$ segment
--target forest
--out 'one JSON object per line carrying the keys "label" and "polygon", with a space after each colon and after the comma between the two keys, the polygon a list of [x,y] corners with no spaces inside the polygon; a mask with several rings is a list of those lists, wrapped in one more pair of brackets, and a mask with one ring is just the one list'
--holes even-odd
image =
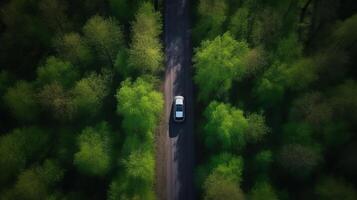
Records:
{"label": "forest", "polygon": [[0,3],[1,14],[0,25],[0,94],[1,98],[0,111],[0,200],[53,200],[104,199],[112,200],[121,199],[155,199],[154,185],[154,131],[163,107],[163,95],[158,89],[160,82],[159,74],[164,69],[163,60],[163,50],[160,36],[162,32],[162,20],[161,13],[157,11],[151,1],[131,0],[111,0],[107,1],[93,0],[7,0]]}
{"label": "forest", "polygon": [[357,117],[357,73],[356,69],[357,45],[357,2],[350,0],[201,0],[194,4],[193,40],[194,46],[193,64],[195,72],[194,81],[197,86],[196,136],[197,166],[195,172],[196,185],[201,199],[212,200],[224,199],[277,200],[293,199],[350,200],[357,199],[357,158],[356,127]]}
{"label": "forest", "polygon": [[[192,24],[193,64],[195,89],[195,187],[197,199],[214,200],[292,200],[296,199],[357,200],[357,134],[357,2],[350,0],[191,0]],[[82,199],[133,200],[147,200],[158,199],[155,186],[155,138],[164,108],[164,95],[161,89],[165,67],[164,42],[164,0],[2,0],[0,4],[0,200],[78,200]]]}

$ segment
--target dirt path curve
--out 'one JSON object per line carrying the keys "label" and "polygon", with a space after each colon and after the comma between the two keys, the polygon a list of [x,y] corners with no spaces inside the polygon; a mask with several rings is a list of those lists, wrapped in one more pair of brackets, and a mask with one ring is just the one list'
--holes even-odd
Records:
{"label": "dirt path curve", "polygon": [[[195,195],[194,193],[193,178],[194,159],[193,124],[194,117],[193,106],[193,94],[192,71],[191,59],[192,53],[190,21],[190,4],[189,0],[165,0],[165,7],[164,25],[166,65],[164,86],[165,106],[165,115],[162,124],[159,138],[161,145],[157,149],[157,162],[164,162],[165,166],[157,164],[157,171],[158,178],[156,187],[160,199],[165,200],[193,200]],[[172,107],[173,97],[177,95],[181,95],[185,97],[186,113],[185,123],[179,124],[174,123],[172,119]]]}

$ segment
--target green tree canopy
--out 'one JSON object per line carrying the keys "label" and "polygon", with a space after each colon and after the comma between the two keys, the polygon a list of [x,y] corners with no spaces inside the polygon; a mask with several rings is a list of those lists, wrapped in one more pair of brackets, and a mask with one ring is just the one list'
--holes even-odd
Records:
{"label": "green tree canopy", "polygon": [[73,102],[73,96],[64,90],[62,86],[59,83],[55,82],[44,86],[39,93],[38,96],[39,103],[46,109],[57,119],[63,120],[64,121],[72,119],[75,114],[75,108]]}
{"label": "green tree canopy", "polygon": [[111,72],[107,71],[103,71],[101,75],[93,72],[88,75],[80,80],[76,82],[72,92],[74,97],[73,102],[75,108],[80,116],[86,116],[84,115],[94,116],[98,114],[102,107],[104,99],[109,93],[112,76]]}
{"label": "green tree canopy", "polygon": [[136,13],[135,20],[132,26],[132,43],[129,52],[128,64],[135,71],[143,73],[153,73],[157,72],[162,69],[163,63],[163,56],[162,47],[159,37],[162,31],[162,27],[161,16],[159,12],[155,12],[154,8],[151,3],[147,2],[141,5]]}
{"label": "green tree canopy", "polygon": [[114,65],[115,59],[119,51],[123,44],[123,36],[122,31],[116,20],[112,18],[107,19],[97,15],[89,19],[86,23],[83,28],[84,35],[89,45],[95,50],[96,54],[103,60],[106,65],[113,67]]}
{"label": "green tree canopy", "polygon": [[246,41],[248,40],[249,28],[249,9],[245,7],[240,7],[240,8],[236,10],[236,11],[231,18],[230,21],[228,29],[237,40],[242,40]]}
{"label": "green tree canopy", "polygon": [[69,88],[72,87],[75,82],[79,77],[78,71],[77,71],[71,63],[64,61],[54,57],[48,57],[44,65],[37,68],[37,80],[40,85],[50,84],[48,83],[56,82],[60,84],[65,88]]}
{"label": "green tree canopy", "polygon": [[205,39],[212,39],[224,32],[224,22],[226,21],[228,13],[228,6],[226,0],[200,0],[198,4],[198,8],[197,12],[198,18],[196,25],[193,31],[193,36],[195,43]]}
{"label": "green tree canopy", "polygon": [[7,181],[12,178],[24,168],[29,161],[34,161],[46,154],[47,147],[49,140],[49,136],[45,131],[35,127],[28,127],[30,128],[15,129],[9,133],[1,136],[0,139],[0,183],[3,183]]}
{"label": "green tree canopy", "polygon": [[239,184],[241,183],[243,174],[243,161],[242,157],[238,156],[234,156],[233,154],[227,153],[219,153],[221,154],[214,155],[212,156],[207,164],[199,166],[197,170],[197,174],[196,178],[198,185],[201,187],[204,181],[209,175],[215,171],[215,173],[219,173],[219,174],[236,183]]}
{"label": "green tree canopy", "polygon": [[204,141],[207,148],[213,151],[222,150],[238,150],[242,149],[245,145],[245,133],[249,125],[248,120],[244,116],[242,111],[224,103],[220,103],[213,101],[207,108],[204,113],[207,120],[207,122],[204,128]]}
{"label": "green tree canopy", "polygon": [[117,91],[116,97],[118,102],[117,109],[117,113],[123,116],[123,127],[128,133],[143,136],[152,137],[151,133],[157,124],[158,120],[163,108],[163,98],[162,94],[154,90],[154,85],[151,83],[139,77],[135,82],[132,82],[128,79],[122,82],[121,87]]}
{"label": "green tree canopy", "polygon": [[340,178],[330,177],[326,177],[324,178],[318,182],[315,188],[315,192],[317,196],[319,199],[330,200],[338,199],[351,200],[357,199],[357,192],[353,185]]}
{"label": "green tree canopy", "polygon": [[17,119],[21,121],[32,121],[36,120],[39,114],[39,109],[35,90],[32,84],[28,82],[24,81],[17,81],[14,86],[8,88],[6,92],[3,97],[5,105],[9,108],[13,116]]}
{"label": "green tree canopy", "polygon": [[310,175],[316,168],[320,163],[322,159],[320,151],[311,147],[298,144],[288,144],[283,146],[279,153],[278,158],[277,158],[279,163],[285,171],[289,173],[289,175],[295,178],[303,179]]}
{"label": "green tree canopy", "polygon": [[86,42],[82,36],[77,33],[72,32],[64,35],[55,39],[54,44],[56,50],[61,58],[70,62],[77,66],[81,67],[82,69],[88,65],[93,61],[93,56],[89,46]]}
{"label": "green tree canopy", "polygon": [[213,173],[209,175],[205,181],[204,186],[204,199],[207,200],[228,200],[226,199],[235,200],[244,200],[244,194],[237,183],[226,177],[214,171]]}
{"label": "green tree canopy", "polygon": [[194,80],[198,86],[199,90],[198,98],[207,102],[210,99],[227,95],[228,91],[230,90],[233,79],[240,79],[246,74],[246,67],[244,64],[243,59],[244,55],[248,53],[248,43],[235,41],[228,32],[223,35],[217,37],[213,40],[209,41],[204,41],[198,49],[197,47],[193,60],[195,62],[194,66],[196,69],[196,73],[194,77]]}
{"label": "green tree canopy", "polygon": [[267,182],[263,181],[265,182],[259,182],[255,184],[251,192],[250,197],[251,200],[278,200],[278,197],[272,186]]}
{"label": "green tree canopy", "polygon": [[111,136],[112,132],[107,122],[103,122],[98,124],[94,127],[86,127],[82,132],[78,138],[78,142],[79,150],[74,156],[74,163],[80,172],[88,175],[95,176],[103,176],[107,174],[112,164],[111,150],[112,146]]}
{"label": "green tree canopy", "polygon": [[36,166],[28,169],[24,171],[20,174],[14,187],[11,192],[13,196],[12,199],[21,199],[30,200],[47,199],[51,194],[51,190],[55,185],[57,183],[63,179],[64,171],[59,167],[57,162],[50,160],[46,160],[42,166]]}
{"label": "green tree canopy", "polygon": [[252,113],[247,116],[248,126],[248,127],[245,134],[246,136],[246,140],[249,142],[258,142],[262,140],[265,135],[269,133],[270,130],[268,126],[266,125],[265,118],[263,115],[263,114]]}

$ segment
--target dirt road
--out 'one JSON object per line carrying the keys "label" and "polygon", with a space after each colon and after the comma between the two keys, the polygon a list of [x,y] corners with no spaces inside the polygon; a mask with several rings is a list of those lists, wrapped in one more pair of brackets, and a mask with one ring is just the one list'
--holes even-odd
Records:
{"label": "dirt road", "polygon": [[[165,113],[161,133],[162,147],[158,147],[158,155],[165,158],[157,158],[158,162],[165,162],[166,165],[158,168],[157,171],[159,179],[157,186],[160,199],[171,200],[190,200],[194,199],[193,175],[194,161],[193,122],[194,118],[193,113],[193,95],[192,72],[191,59],[192,53],[190,23],[190,10],[189,6],[190,2],[187,0],[165,0],[165,7],[164,25],[165,43],[166,66],[164,86],[165,104]],[[173,122],[172,113],[172,103],[175,95],[181,95],[185,97],[186,113],[186,118],[184,123],[180,124]]]}

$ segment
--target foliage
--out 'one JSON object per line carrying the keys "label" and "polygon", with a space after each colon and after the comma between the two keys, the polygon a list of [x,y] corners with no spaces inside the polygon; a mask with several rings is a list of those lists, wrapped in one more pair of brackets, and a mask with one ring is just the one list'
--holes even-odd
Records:
{"label": "foliage", "polygon": [[79,150],[74,156],[74,163],[76,166],[82,173],[94,176],[104,176],[110,170],[112,157],[111,159],[111,138],[112,140],[111,134],[112,134],[108,124],[109,123],[103,122],[98,124],[94,127],[86,127],[82,132],[78,138],[78,142]]}
{"label": "foliage", "polygon": [[162,27],[161,16],[159,12],[155,12],[154,8],[151,3],[147,2],[142,4],[139,8],[136,14],[134,22],[132,26],[132,42],[131,46],[129,50],[129,54],[128,63],[131,71],[138,71],[142,73],[153,73],[157,72],[162,69],[163,55],[162,51],[162,47],[159,37],[162,31]]}
{"label": "foliage", "polygon": [[10,110],[13,115],[17,119],[21,121],[35,121],[39,114],[38,105],[38,104],[35,93],[35,90],[32,84],[28,82],[20,80],[22,81],[16,81],[15,85],[7,89],[6,93],[4,94],[3,99],[5,104]]}
{"label": "foliage", "polygon": [[60,37],[56,38],[54,42],[55,48],[61,58],[70,62],[77,66],[83,68],[89,64],[90,64],[93,59],[93,56],[89,46],[86,42],[84,38],[77,33],[72,32],[64,35]]}
{"label": "foliage", "polygon": [[193,35],[194,41],[198,41],[208,39],[212,39],[223,33],[223,25],[227,18],[228,13],[228,6],[226,0],[200,0],[198,4],[197,12],[198,18],[196,25],[193,31]]}
{"label": "foliage", "polygon": [[57,119],[64,120],[68,120],[73,118],[75,110],[73,103],[73,100],[71,95],[65,92],[62,86],[56,82],[55,82],[48,85],[45,85],[39,93],[38,96],[39,103],[45,108],[49,110],[53,116]]}
{"label": "foliage", "polygon": [[250,199],[255,200],[278,200],[278,197],[272,186],[267,182],[259,182],[257,183],[256,183],[252,190],[251,194],[250,195]]}
{"label": "foliage", "polygon": [[29,161],[36,160],[46,154],[47,146],[49,142],[49,138],[48,133],[41,129],[36,127],[27,127],[29,128],[15,129],[7,134],[2,135],[0,138],[0,169],[1,173],[0,178],[0,183],[4,183],[8,181],[12,178],[23,169]]}
{"label": "foliage", "polygon": [[123,120],[122,124],[127,133],[134,134],[138,136],[143,136],[151,138],[151,133],[156,126],[160,115],[162,111],[163,107],[163,98],[162,94],[154,90],[154,85],[147,81],[142,78],[138,78],[135,82],[132,82],[128,79],[123,82],[122,83],[120,88],[118,88],[116,96],[118,102],[117,109],[117,113],[123,116]]}
{"label": "foliage", "polygon": [[217,37],[211,41],[204,41],[198,49],[197,47],[193,60],[195,62],[194,66],[196,69],[196,73],[194,77],[194,80],[198,86],[199,90],[198,98],[206,102],[210,99],[225,96],[227,94],[231,87],[233,79],[241,80],[247,70],[242,59],[248,51],[248,45],[244,42],[238,42],[232,38],[230,34],[227,33]]}
{"label": "foliage", "polygon": [[246,40],[246,42],[248,38],[249,26],[249,12],[248,8],[244,7],[242,7],[238,9],[237,10],[233,15],[230,20],[230,23],[228,29],[237,40]]}
{"label": "foliage", "polygon": [[58,165],[55,161],[50,160],[46,160],[42,166],[33,167],[24,171],[20,174],[16,183],[13,189],[13,193],[16,199],[26,199],[31,200],[42,199],[46,199],[51,194],[50,192],[51,188],[63,178],[63,171]]}
{"label": "foliage", "polygon": [[213,173],[209,175],[204,184],[204,188],[205,192],[204,197],[205,200],[223,200],[227,199],[236,200],[241,200],[245,199],[242,190],[240,189],[238,184],[226,177],[218,173],[214,172]]}
{"label": "foliage", "polygon": [[105,65],[113,67],[114,66],[115,58],[123,44],[123,36],[122,31],[116,20],[112,18],[107,19],[97,15],[89,19],[86,23],[83,28],[84,35],[88,43],[95,51],[97,56],[98,56],[103,60]]}
{"label": "foliage", "polygon": [[249,125],[248,121],[243,115],[242,111],[224,103],[212,102],[207,108],[204,114],[207,120],[207,122],[204,128],[204,140],[206,147],[212,151],[223,150],[239,150],[243,148],[246,142],[245,139],[245,133]]}
{"label": "foliage", "polygon": [[278,161],[282,168],[287,172],[293,177],[295,177],[299,179],[303,179],[310,175],[322,160],[321,155],[319,151],[311,147],[305,146],[298,144],[288,144],[283,146],[279,153],[278,157]]}
{"label": "foliage", "polygon": [[265,121],[265,117],[261,114],[252,113],[247,116],[248,126],[248,127],[245,134],[246,136],[246,140],[249,142],[257,142],[261,141],[266,134],[270,132],[269,126],[268,128]]}
{"label": "foliage", "polygon": [[51,84],[49,83],[56,82],[61,85],[65,88],[70,88],[78,78],[79,76],[78,72],[77,71],[71,63],[64,61],[54,57],[48,57],[44,65],[37,68],[37,80],[40,85]]}
{"label": "foliage", "polygon": [[351,184],[347,182],[340,178],[330,177],[326,177],[324,178],[318,182],[315,188],[315,192],[318,198],[321,199],[329,200],[336,199],[341,199],[352,200],[357,198],[357,192]]}
{"label": "foliage", "polygon": [[74,97],[73,98],[73,103],[76,109],[80,115],[85,115],[94,116],[98,114],[103,105],[104,98],[109,94],[110,86],[112,77],[111,72],[107,71],[103,71],[103,74],[91,73],[85,77],[80,80],[76,82],[72,92]]}

